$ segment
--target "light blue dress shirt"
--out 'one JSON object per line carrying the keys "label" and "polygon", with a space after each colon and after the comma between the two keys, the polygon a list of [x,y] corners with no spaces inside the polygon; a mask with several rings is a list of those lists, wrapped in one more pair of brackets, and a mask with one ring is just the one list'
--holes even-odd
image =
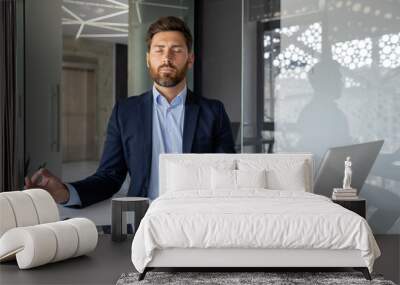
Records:
{"label": "light blue dress shirt", "polygon": [[69,193],[69,200],[64,204],[61,205],[65,206],[81,206],[82,204],[78,192],[77,194],[77,190],[71,184],[65,183],[66,187],[67,186]]}
{"label": "light blue dress shirt", "polygon": [[[153,104],[152,143],[152,158],[150,179],[148,197],[152,200],[158,197],[159,193],[159,155],[162,153],[182,153],[183,133],[185,104],[187,93],[187,86],[169,103],[166,99],[153,85]],[[81,202],[78,194],[75,188],[70,184],[66,184],[69,191],[70,199],[63,206],[80,206]]]}
{"label": "light blue dress shirt", "polygon": [[184,111],[187,92],[186,86],[170,103],[161,95],[157,89],[153,85],[153,128],[152,133],[153,137],[152,142],[152,157],[150,181],[148,195],[148,197],[152,200],[158,197],[159,191],[159,155],[162,153],[182,153],[183,132],[184,120]]}

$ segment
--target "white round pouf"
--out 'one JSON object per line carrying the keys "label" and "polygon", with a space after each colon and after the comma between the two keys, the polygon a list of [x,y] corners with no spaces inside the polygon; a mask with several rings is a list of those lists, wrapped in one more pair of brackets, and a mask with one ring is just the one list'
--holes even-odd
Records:
{"label": "white round pouf", "polygon": [[4,261],[16,258],[20,269],[26,269],[35,267],[49,263],[55,262],[85,254],[95,249],[98,241],[98,235],[96,227],[92,221],[85,218],[74,218],[74,219],[26,227],[19,227],[8,230],[0,239],[0,261]]}
{"label": "white round pouf", "polygon": [[13,210],[10,203],[7,198],[0,195],[0,238],[6,232],[10,229],[14,228],[17,226]]}
{"label": "white round pouf", "polygon": [[95,249],[98,241],[98,233],[97,229],[95,225],[92,221],[85,218],[76,218],[63,221],[72,225],[76,230],[78,234],[78,248],[74,256],[74,257],[82,255]]}
{"label": "white round pouf", "polygon": [[73,257],[76,253],[78,249],[78,234],[75,229],[71,224],[64,222],[66,221],[57,222],[53,223],[43,224],[43,227],[47,227],[53,231],[56,237],[57,243],[57,251],[54,257],[51,262],[55,262]]}
{"label": "white round pouf", "polygon": [[24,193],[24,191],[14,191],[10,192],[3,192],[0,194],[9,201],[14,213],[17,227],[21,227],[35,225],[39,223],[38,217],[33,201],[28,194]]}
{"label": "white round pouf", "polygon": [[0,193],[0,262],[10,260],[16,259],[20,269],[26,269],[35,267],[49,263],[55,262],[85,254],[95,249],[98,241],[98,234],[96,226],[91,220],[84,218],[76,218],[59,222],[59,214],[57,205],[51,195],[46,191],[42,189],[30,189],[23,191],[18,191],[4,192]]}
{"label": "white round pouf", "polygon": [[5,259],[9,259],[15,254],[18,265],[20,269],[26,269],[39,266],[51,262],[55,255],[57,250],[57,243],[55,234],[48,228],[42,227],[40,224],[35,226],[23,227],[18,227],[10,230],[5,233],[0,240],[0,260]]}
{"label": "white round pouf", "polygon": [[39,224],[49,223],[59,221],[59,212],[56,203],[50,194],[46,190],[40,189],[29,189],[22,192],[29,195],[33,202],[39,219]]}

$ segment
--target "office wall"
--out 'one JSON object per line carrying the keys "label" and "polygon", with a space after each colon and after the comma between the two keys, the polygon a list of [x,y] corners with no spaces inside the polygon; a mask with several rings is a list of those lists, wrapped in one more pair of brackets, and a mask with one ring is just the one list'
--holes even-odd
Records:
{"label": "office wall", "polygon": [[96,72],[92,69],[88,69],[64,66],[62,73],[62,97],[61,101],[62,131],[62,147],[63,163],[68,162],[95,161],[99,160],[99,155],[97,149],[97,134],[96,121],[97,117],[96,100]]}
{"label": "office wall", "polygon": [[98,158],[100,158],[105,140],[107,124],[115,101],[114,90],[114,44],[109,42],[84,39],[74,40],[76,38],[64,36],[63,39],[63,62],[88,63],[98,66],[95,70],[96,74],[96,139],[96,143],[98,146]]}
{"label": "office wall", "polygon": [[[243,7],[243,22],[242,31],[243,37],[241,57],[242,59],[242,75],[241,79],[242,85],[242,90],[241,95],[242,99],[243,137],[256,137],[257,113],[257,23],[254,21],[247,21],[249,16],[249,12],[245,4]],[[242,152],[252,152],[256,149],[252,146],[243,146]]]}
{"label": "office wall", "polygon": [[62,29],[60,20],[61,16],[61,0],[40,0],[36,1],[25,1],[24,6],[24,78],[25,83],[24,92],[25,117],[24,150],[25,162],[28,168],[27,173],[29,176],[40,167],[44,165],[56,175],[61,175],[60,127],[57,108],[60,97],[59,89],[61,77],[62,49]]}
{"label": "office wall", "polygon": [[207,1],[199,1],[199,7],[202,11],[202,18],[200,22],[202,32],[200,40],[200,57],[202,62],[201,85],[202,95],[206,97],[218,99],[224,103],[226,110],[231,121],[236,122],[241,122],[241,23],[242,5],[241,0],[211,0]]}

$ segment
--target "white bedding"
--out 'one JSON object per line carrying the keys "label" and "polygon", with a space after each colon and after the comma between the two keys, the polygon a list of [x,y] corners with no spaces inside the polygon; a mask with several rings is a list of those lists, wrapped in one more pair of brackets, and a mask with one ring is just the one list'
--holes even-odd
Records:
{"label": "white bedding", "polygon": [[310,193],[295,191],[285,191],[258,189],[243,189],[239,191],[228,191],[208,192],[202,191],[168,192],[154,201],[141,222],[132,244],[132,261],[136,269],[141,273],[152,258],[155,249],[175,248],[255,248],[326,249],[359,249],[363,258],[371,273],[374,261],[380,255],[380,251],[373,236],[370,228],[365,219],[354,213],[341,207],[325,197]]}

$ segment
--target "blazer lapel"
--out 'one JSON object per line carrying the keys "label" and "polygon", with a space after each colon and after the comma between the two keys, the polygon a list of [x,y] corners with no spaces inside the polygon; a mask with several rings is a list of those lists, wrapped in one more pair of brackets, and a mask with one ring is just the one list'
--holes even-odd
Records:
{"label": "blazer lapel", "polygon": [[[138,128],[143,128],[142,132],[143,136],[142,144],[143,144],[141,149],[143,150],[142,155],[144,156],[143,159],[144,167],[147,171],[143,172],[150,174],[151,170],[152,150],[152,141],[153,109],[153,98],[152,91],[149,91],[144,98],[142,103],[142,107],[140,111],[142,120],[139,117],[138,120],[144,123],[138,123],[142,125]],[[148,184],[150,175],[148,175],[146,184]]]}
{"label": "blazer lapel", "polygon": [[185,106],[184,128],[183,133],[182,152],[185,153],[190,153],[191,151],[192,145],[197,124],[199,108],[199,106],[196,101],[195,95],[189,90],[188,91]]}

